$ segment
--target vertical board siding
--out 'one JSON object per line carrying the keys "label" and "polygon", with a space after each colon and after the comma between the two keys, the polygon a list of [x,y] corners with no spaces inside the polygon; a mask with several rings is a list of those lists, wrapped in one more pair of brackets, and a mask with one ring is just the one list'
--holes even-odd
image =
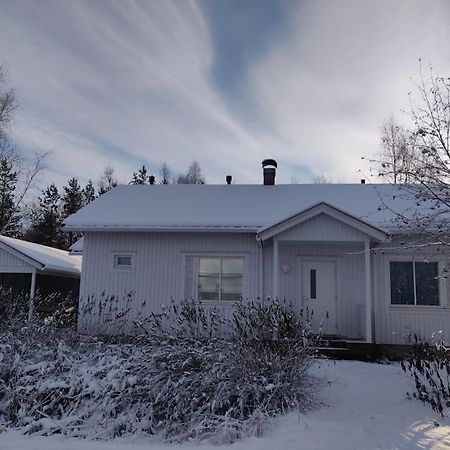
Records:
{"label": "vertical board siding", "polygon": [[[365,337],[365,284],[364,243],[324,243],[320,242],[312,243],[280,242],[279,285],[280,299],[292,303],[298,312],[302,307],[301,260],[310,257],[329,257],[337,260],[337,323],[339,336],[358,339]],[[265,292],[271,292],[271,278],[270,274],[272,269],[272,252],[270,246],[265,251]],[[291,267],[289,273],[282,273],[281,268],[282,264],[287,264]]]}
{"label": "vertical board siding", "polygon": [[[172,298],[176,300],[191,297],[196,283],[193,265],[196,255],[230,255],[237,254],[245,256],[244,297],[252,299],[256,298],[258,291],[259,250],[254,234],[202,233],[122,233],[98,232],[85,234],[85,241],[80,292],[80,310],[79,329],[86,332],[104,332],[129,331],[134,321],[146,317],[152,312],[160,312],[161,305],[169,303]],[[133,270],[128,272],[113,271],[112,256],[115,252],[129,252],[134,254]],[[105,303],[107,307],[99,311],[99,303]],[[121,320],[110,319],[118,312]],[[131,291],[133,298],[128,297]]]}
{"label": "vertical board siding", "polygon": [[6,250],[2,249],[0,249],[0,268],[6,268],[10,269],[19,268],[24,268],[31,269],[32,267],[31,265],[25,262],[18,257],[14,255]]}
{"label": "vertical board siding", "polygon": [[443,246],[438,249],[434,247],[426,247],[419,249],[409,249],[401,248],[395,238],[392,243],[384,246],[382,251],[376,251],[373,256],[374,286],[373,284],[374,306],[375,341],[379,344],[396,344],[401,345],[407,343],[407,338],[411,333],[415,333],[429,340],[439,335],[448,342],[450,341],[450,284],[447,278],[442,279],[443,293],[441,289],[441,307],[411,306],[398,307],[390,305],[389,262],[391,257],[414,257],[417,261],[435,258],[448,268],[449,250]]}
{"label": "vertical board siding", "polygon": [[367,239],[367,235],[358,230],[327,215],[322,213],[286,231],[282,232],[278,235],[279,240],[313,241],[355,241],[360,242]]}

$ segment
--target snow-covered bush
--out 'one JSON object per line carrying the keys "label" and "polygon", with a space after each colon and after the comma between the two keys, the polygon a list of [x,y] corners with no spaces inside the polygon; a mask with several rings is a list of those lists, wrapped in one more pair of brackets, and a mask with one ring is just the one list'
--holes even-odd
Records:
{"label": "snow-covered bush", "polygon": [[437,339],[432,345],[415,334],[409,355],[401,362],[401,368],[413,378],[415,385],[414,397],[430,405],[434,410],[442,415],[450,406],[450,347],[441,339]]}
{"label": "snow-covered bush", "polygon": [[[307,373],[313,356],[301,324],[287,306],[272,301],[239,304],[234,308],[233,320],[229,323],[214,310],[208,310],[194,302],[187,301],[172,305],[139,326],[143,333],[131,343],[110,343],[90,338],[79,338],[70,332],[36,323],[0,332],[0,426],[22,427],[26,432],[46,434],[56,433],[93,438],[109,438],[125,434],[150,434],[172,442],[193,439],[209,439],[218,443],[231,442],[247,435],[260,434],[276,415],[292,410],[306,410],[314,404],[315,382]],[[226,324],[227,334],[219,333]]]}

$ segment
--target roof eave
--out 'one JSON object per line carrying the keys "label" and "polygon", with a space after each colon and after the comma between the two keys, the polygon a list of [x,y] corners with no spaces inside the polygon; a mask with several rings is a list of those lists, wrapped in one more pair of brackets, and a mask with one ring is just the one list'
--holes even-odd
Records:
{"label": "roof eave", "polygon": [[125,226],[121,225],[117,226],[105,225],[66,225],[63,231],[92,232],[142,232],[213,232],[236,233],[256,233],[261,227],[256,225],[248,226],[240,226],[236,225],[228,226],[151,226]]}

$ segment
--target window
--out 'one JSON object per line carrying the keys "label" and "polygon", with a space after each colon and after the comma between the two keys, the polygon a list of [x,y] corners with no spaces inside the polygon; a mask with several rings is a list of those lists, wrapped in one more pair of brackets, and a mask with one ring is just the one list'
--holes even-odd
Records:
{"label": "window", "polygon": [[131,270],[132,266],[132,255],[130,254],[114,254],[113,259],[113,265],[114,269],[127,270]]}
{"label": "window", "polygon": [[316,295],[317,288],[316,281],[316,269],[311,269],[310,272],[310,297],[311,299],[315,299],[317,298]]}
{"label": "window", "polygon": [[222,257],[224,258],[208,257],[201,257],[199,260],[198,283],[198,300],[236,301],[242,297],[243,291],[243,276],[244,258]]}
{"label": "window", "polygon": [[419,306],[426,305],[439,306],[439,287],[438,266],[438,262],[418,262],[390,261],[390,278],[391,300],[391,305],[417,305]]}

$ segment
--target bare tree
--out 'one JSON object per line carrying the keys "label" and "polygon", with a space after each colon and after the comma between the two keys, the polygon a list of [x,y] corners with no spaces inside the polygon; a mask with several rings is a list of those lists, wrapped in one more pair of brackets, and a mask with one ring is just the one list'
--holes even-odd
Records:
{"label": "bare tree", "polygon": [[116,176],[115,178],[114,168],[109,165],[105,167],[98,181],[98,196],[102,195],[110,190],[115,187],[118,183]]}
{"label": "bare tree", "polygon": [[17,107],[17,101],[14,89],[6,89],[5,84],[6,79],[6,75],[4,67],[0,65],[0,140],[6,139],[13,116],[14,112]]}
{"label": "bare tree", "polygon": [[197,161],[193,161],[184,175],[180,175],[177,180],[177,184],[205,184],[205,178]]}
{"label": "bare tree", "polygon": [[324,175],[325,174],[320,174],[313,177],[313,183],[316,184],[330,184],[334,183],[333,179]]}
{"label": "bare tree", "polygon": [[413,154],[414,148],[411,139],[411,135],[405,128],[398,124],[392,116],[381,126],[381,139],[382,149],[379,160],[378,175],[384,180],[395,184],[402,183],[407,183],[410,179],[410,173],[413,163]]}
{"label": "bare tree", "polygon": [[170,184],[172,179],[172,172],[166,162],[163,162],[160,170],[159,173],[161,177],[161,184]]}
{"label": "bare tree", "polygon": [[399,213],[398,219],[415,233],[432,230],[432,236],[435,243],[450,244],[450,228],[448,224],[450,216],[450,78],[445,78],[434,74],[431,67],[426,78],[420,65],[420,76],[419,81],[414,83],[415,89],[409,94],[410,106],[411,127],[405,130],[397,129],[389,130],[396,140],[396,150],[402,152],[403,141],[405,137],[406,157],[402,156],[397,160],[397,165],[394,172],[392,154],[386,154],[383,163],[386,170],[380,174],[383,178],[388,174],[390,183],[407,182],[402,189],[403,195],[415,203],[415,212],[413,217],[405,217]]}
{"label": "bare tree", "polygon": [[38,181],[38,176],[44,168],[44,162],[48,154],[35,149],[33,153],[33,159],[25,158],[17,149],[13,144],[9,137],[10,126],[13,119],[13,115],[18,106],[14,89],[5,89],[6,76],[4,67],[0,66],[0,159],[2,167],[2,181],[0,215],[2,217],[0,229],[0,233],[15,236],[19,235],[24,204]]}

